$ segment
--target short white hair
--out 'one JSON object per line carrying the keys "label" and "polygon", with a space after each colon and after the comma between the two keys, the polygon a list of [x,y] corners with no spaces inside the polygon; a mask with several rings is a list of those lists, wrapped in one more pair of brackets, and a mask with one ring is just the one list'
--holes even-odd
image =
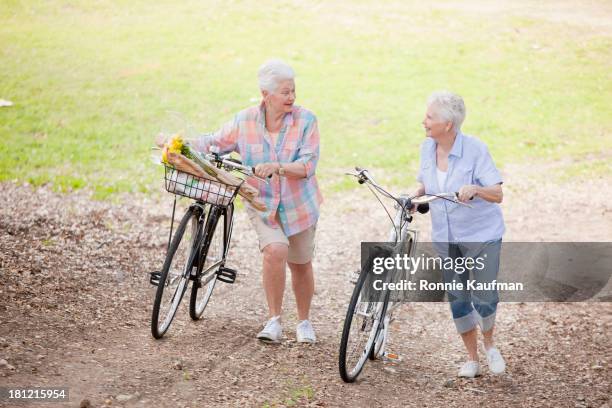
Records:
{"label": "short white hair", "polygon": [[263,90],[274,93],[277,89],[281,81],[286,80],[292,80],[296,77],[294,71],[289,65],[282,61],[277,59],[272,59],[265,62],[258,70],[258,80],[260,89]]}
{"label": "short white hair", "polygon": [[429,96],[427,103],[428,106],[434,106],[438,117],[437,119],[444,122],[452,122],[454,131],[459,131],[466,115],[466,108],[462,97],[449,91],[436,91]]}

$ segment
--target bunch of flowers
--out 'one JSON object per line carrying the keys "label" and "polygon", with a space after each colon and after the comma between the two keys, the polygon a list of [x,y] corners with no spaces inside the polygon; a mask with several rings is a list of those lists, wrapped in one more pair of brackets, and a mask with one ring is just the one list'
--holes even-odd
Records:
{"label": "bunch of flowers", "polygon": [[192,157],[189,146],[184,142],[183,136],[179,133],[172,136],[167,143],[163,146],[162,151],[162,163],[172,165],[168,159],[168,153],[181,154],[191,159]]}

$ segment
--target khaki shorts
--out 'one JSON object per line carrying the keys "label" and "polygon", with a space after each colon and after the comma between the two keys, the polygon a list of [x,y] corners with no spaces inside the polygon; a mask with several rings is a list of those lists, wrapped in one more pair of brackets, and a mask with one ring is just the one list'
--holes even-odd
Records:
{"label": "khaki shorts", "polygon": [[[286,236],[282,228],[273,228],[264,223],[257,211],[247,206],[247,212],[252,225],[258,236],[260,252],[268,245],[272,243],[280,243],[288,246],[288,262],[298,264],[305,264],[309,262],[313,259],[314,251],[314,241],[316,229],[316,224],[299,233],[289,237]],[[277,214],[277,222],[280,224]]]}

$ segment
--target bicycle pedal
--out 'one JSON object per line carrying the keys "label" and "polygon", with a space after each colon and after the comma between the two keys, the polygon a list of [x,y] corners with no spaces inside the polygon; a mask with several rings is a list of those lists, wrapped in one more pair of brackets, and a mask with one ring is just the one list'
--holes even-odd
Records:
{"label": "bicycle pedal", "polygon": [[235,282],[237,274],[237,270],[225,267],[221,267],[217,272],[217,280],[219,280],[226,283],[232,284]]}
{"label": "bicycle pedal", "polygon": [[161,272],[159,271],[149,272],[150,276],[150,283],[155,286],[158,286],[161,278]]}

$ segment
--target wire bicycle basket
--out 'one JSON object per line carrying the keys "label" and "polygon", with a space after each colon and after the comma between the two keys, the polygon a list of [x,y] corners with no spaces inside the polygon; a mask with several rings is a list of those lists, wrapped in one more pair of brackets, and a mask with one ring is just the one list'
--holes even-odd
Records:
{"label": "wire bicycle basket", "polygon": [[187,172],[179,170],[172,166],[164,164],[165,170],[165,189],[169,192],[178,196],[182,196],[225,208],[231,204],[236,196],[242,183],[238,185],[231,185],[202,178]]}

